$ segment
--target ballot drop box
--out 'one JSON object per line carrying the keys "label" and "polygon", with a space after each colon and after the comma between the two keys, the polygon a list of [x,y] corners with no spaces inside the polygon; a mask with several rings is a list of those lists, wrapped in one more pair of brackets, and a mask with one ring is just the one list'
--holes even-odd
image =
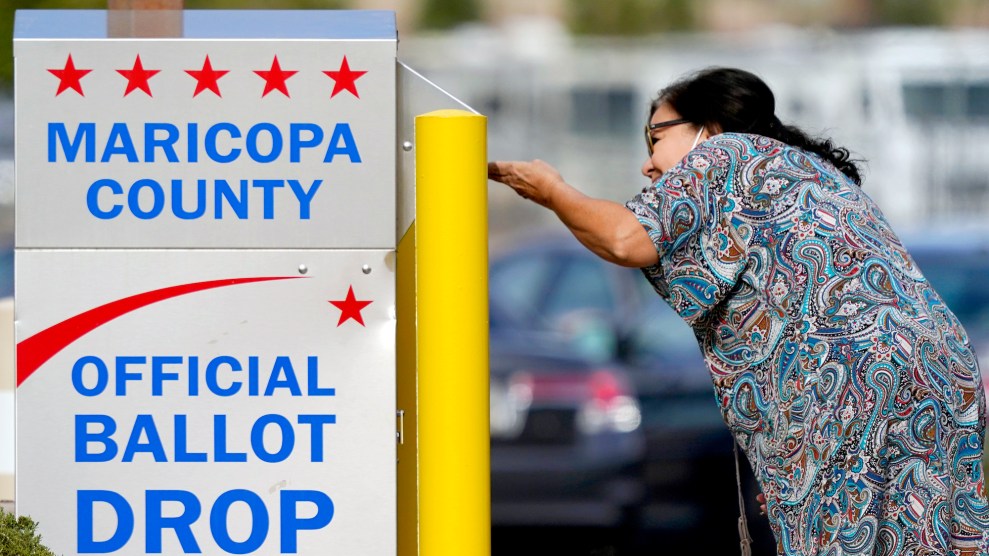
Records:
{"label": "ballot drop box", "polygon": [[20,11],[15,29],[16,171],[17,513],[37,519],[44,542],[60,554],[288,554],[395,555],[398,440],[416,408],[396,406],[397,248],[404,230],[416,218],[413,199],[401,215],[398,186],[404,163],[397,91],[408,70],[397,63],[394,13],[379,11],[185,11],[175,37],[111,37],[105,11]]}

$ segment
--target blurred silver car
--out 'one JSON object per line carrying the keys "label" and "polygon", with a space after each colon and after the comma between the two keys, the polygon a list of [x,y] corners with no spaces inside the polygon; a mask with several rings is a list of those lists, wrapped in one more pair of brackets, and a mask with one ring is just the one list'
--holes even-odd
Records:
{"label": "blurred silver car", "polygon": [[642,461],[644,444],[641,428],[641,413],[635,392],[619,364],[603,364],[578,354],[556,334],[531,330],[511,320],[493,304],[491,308],[491,443],[492,521],[494,525],[546,525],[619,526],[644,495],[638,472]]}

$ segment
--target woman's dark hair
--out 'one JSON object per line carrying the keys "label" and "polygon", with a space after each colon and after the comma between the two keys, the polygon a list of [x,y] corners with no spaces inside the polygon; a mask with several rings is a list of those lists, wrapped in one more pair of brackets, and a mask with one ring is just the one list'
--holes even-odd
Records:
{"label": "woman's dark hair", "polygon": [[794,126],[784,125],[775,114],[775,97],[769,87],[757,76],[747,71],[731,68],[709,68],[682,78],[660,91],[658,96],[651,104],[650,116],[665,102],[683,118],[693,123],[719,129],[723,132],[738,132],[762,135],[814,153],[829,161],[857,184],[861,184],[860,170],[847,149],[835,145],[830,139],[813,138]]}

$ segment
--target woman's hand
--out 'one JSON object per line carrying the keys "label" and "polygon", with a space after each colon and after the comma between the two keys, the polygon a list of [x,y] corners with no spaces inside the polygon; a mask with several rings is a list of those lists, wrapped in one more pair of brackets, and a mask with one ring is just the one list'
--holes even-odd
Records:
{"label": "woman's hand", "polygon": [[508,185],[519,195],[525,199],[529,199],[544,207],[550,208],[552,194],[564,184],[563,178],[555,168],[540,160],[534,160],[530,162],[520,161],[493,161],[488,164],[488,175],[489,179]]}
{"label": "woman's hand", "polygon": [[756,496],[756,501],[760,504],[759,509],[760,507],[760,515],[766,515],[767,511],[766,499],[764,494],[760,493]]}

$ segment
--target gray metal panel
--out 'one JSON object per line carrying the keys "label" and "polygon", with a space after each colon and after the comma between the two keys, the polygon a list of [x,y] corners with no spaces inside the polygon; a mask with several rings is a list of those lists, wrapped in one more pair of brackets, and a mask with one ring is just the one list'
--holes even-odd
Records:
{"label": "gray metal panel", "polygon": [[[184,39],[287,39],[396,40],[397,36],[394,12],[366,10],[267,10],[186,10],[183,14]],[[107,37],[107,12],[103,10],[17,10],[15,18],[14,39],[95,39]]]}

